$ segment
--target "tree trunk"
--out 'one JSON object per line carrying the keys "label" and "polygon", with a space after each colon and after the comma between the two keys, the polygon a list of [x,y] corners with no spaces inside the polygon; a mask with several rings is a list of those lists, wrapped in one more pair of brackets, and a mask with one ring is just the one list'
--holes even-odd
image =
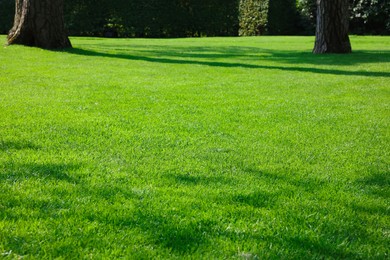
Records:
{"label": "tree trunk", "polygon": [[317,15],[316,38],[315,44],[313,52],[317,54],[324,53],[351,53],[351,44],[348,36],[349,18],[349,0],[317,0]]}
{"label": "tree trunk", "polygon": [[67,48],[72,46],[65,32],[63,17],[63,0],[15,0],[15,11],[14,24],[8,35],[8,44],[20,44],[30,46],[34,46],[46,49]]}

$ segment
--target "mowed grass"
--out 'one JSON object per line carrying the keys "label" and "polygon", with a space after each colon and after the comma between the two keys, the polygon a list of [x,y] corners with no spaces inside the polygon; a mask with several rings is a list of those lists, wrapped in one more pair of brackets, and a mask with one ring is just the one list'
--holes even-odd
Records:
{"label": "mowed grass", "polygon": [[[19,46],[0,47],[0,254],[7,258],[117,259],[182,258],[205,259],[254,259],[275,258],[316,259],[321,258],[388,259],[390,240],[390,106],[390,37],[351,37],[354,52],[349,55],[312,55],[314,37],[258,37],[252,38],[136,39],[71,38],[74,48],[66,51],[50,51]],[[5,36],[0,36],[0,42],[5,42]]]}

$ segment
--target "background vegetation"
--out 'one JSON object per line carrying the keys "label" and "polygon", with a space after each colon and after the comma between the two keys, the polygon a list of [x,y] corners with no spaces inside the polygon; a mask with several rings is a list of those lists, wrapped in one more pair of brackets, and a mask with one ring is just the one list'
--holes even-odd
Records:
{"label": "background vegetation", "polygon": [[[119,37],[175,37],[198,36],[233,36],[240,35],[244,36],[268,34],[280,35],[293,34],[302,34],[313,35],[315,24],[315,0],[291,0],[287,1],[277,0],[118,0],[114,1],[106,0],[65,0],[65,21],[70,35]],[[390,2],[385,0],[351,0],[351,32],[357,34],[390,34]],[[0,0],[0,33],[7,33],[11,27],[14,13],[14,0]]]}
{"label": "background vegetation", "polygon": [[390,239],[390,130],[389,111],[390,46],[389,37],[350,37],[355,51],[349,55],[311,55],[313,37],[269,37],[158,39],[128,39],[72,38],[73,49],[57,52],[19,46],[0,47],[0,256],[15,259],[25,256],[29,259],[117,259],[121,258],[144,259],[232,259],[237,258],[252,259],[388,259]]}
{"label": "background vegetation", "polygon": [[289,35],[298,34],[300,30],[297,26],[298,24],[297,20],[298,16],[296,5],[296,0],[269,0],[268,19],[268,24],[267,28],[269,34],[274,35]]}
{"label": "background vegetation", "polygon": [[239,7],[239,33],[238,31],[239,36],[256,36],[261,35],[265,33],[267,29],[268,13],[268,1],[258,0],[241,0]]}

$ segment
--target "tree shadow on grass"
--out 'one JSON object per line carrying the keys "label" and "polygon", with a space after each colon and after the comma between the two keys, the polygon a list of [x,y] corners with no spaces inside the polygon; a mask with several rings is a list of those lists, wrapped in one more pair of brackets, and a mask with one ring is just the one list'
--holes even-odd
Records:
{"label": "tree shadow on grass", "polygon": [[[350,65],[357,63],[387,61],[390,57],[390,52],[381,53],[371,53],[359,52],[359,54],[347,59],[340,59],[340,57],[335,55],[314,56],[313,54],[304,54],[292,51],[288,52],[272,51],[265,52],[269,57],[260,57],[243,56],[250,57],[251,62],[257,62],[267,59],[281,63],[285,63],[294,64],[295,66],[282,66],[232,62],[212,61],[218,58],[226,58],[235,55],[229,54],[193,54],[189,53],[185,54],[179,49],[175,51],[163,51],[159,50],[151,51],[146,55],[139,55],[124,53],[114,54],[112,53],[76,48],[64,50],[68,53],[87,56],[112,58],[150,62],[157,63],[170,64],[197,65],[226,68],[236,68],[259,69],[276,70],[298,72],[351,76],[382,77],[390,77],[390,72],[372,71],[354,71],[335,69],[326,69],[322,68],[297,66],[295,65],[301,63],[306,63],[320,65]],[[208,60],[194,60],[200,57],[204,57]],[[341,63],[339,60],[345,60]],[[359,60],[354,60],[355,57]],[[358,59],[363,56],[363,58]]]}
{"label": "tree shadow on grass", "polygon": [[318,241],[307,237],[297,236],[295,237],[291,237],[287,239],[288,243],[294,247],[300,250],[305,251],[305,255],[309,258],[316,259],[320,258],[321,259],[360,259],[359,254],[349,251],[344,250],[327,241],[320,240]]}
{"label": "tree shadow on grass", "polygon": [[0,151],[17,150],[22,150],[26,149],[37,150],[41,148],[31,142],[27,141],[1,141],[0,139]]}
{"label": "tree shadow on grass", "polygon": [[[344,66],[352,66],[369,63],[390,63],[390,51],[382,50],[375,51],[371,50],[358,50],[347,55],[343,54],[331,54],[317,55],[308,51],[280,50],[250,47],[234,46],[213,48],[207,47],[189,47],[168,48],[165,46],[150,46],[150,49],[144,49],[136,50],[137,53],[143,53],[149,57],[168,57],[200,59],[207,59],[211,60],[228,58],[231,59],[238,59],[257,62],[262,60],[267,61],[271,61],[284,64],[296,64],[319,65]],[[123,48],[118,50],[124,54],[128,49]],[[103,48],[103,53],[105,53]]]}
{"label": "tree shadow on grass", "polygon": [[[157,198],[152,196],[148,198],[143,197],[134,193],[126,197],[127,203],[131,200],[131,204],[136,206],[128,209],[107,205],[107,208],[103,210],[86,209],[85,214],[90,222],[97,222],[104,226],[108,227],[112,230],[128,231],[136,232],[144,237],[143,239],[147,244],[156,248],[160,247],[168,250],[176,255],[188,254],[196,250],[201,247],[207,246],[210,242],[210,238],[213,236],[212,231],[217,224],[211,220],[203,219],[198,219],[180,211],[173,211],[171,206],[163,207],[155,205],[152,200]],[[86,196],[93,196],[94,200],[102,201],[108,198],[100,192],[94,192],[88,193],[87,190]],[[183,206],[178,203],[178,207]]]}
{"label": "tree shadow on grass", "polygon": [[357,181],[363,184],[371,186],[384,187],[390,187],[390,174],[385,172],[378,172],[380,173],[375,173],[371,175],[360,179]]}
{"label": "tree shadow on grass", "polygon": [[[272,191],[272,185],[293,186],[300,192],[308,192],[315,197],[315,191],[330,185],[314,178],[301,179],[286,171],[264,171],[251,167],[245,167],[241,164],[241,174],[248,175],[251,182],[258,180],[260,184],[264,183],[269,184],[270,192],[258,191],[254,184],[251,189],[239,191],[223,198],[211,198],[209,203],[216,204],[221,208],[232,206],[242,212],[226,211],[219,218],[212,215],[203,218],[199,212],[203,208],[188,212],[173,211],[168,204],[166,208],[158,204],[159,200],[157,193],[148,197],[133,191],[132,187],[121,181],[110,180],[109,182],[99,181],[97,186],[92,186],[86,182],[79,182],[71,192],[77,194],[77,199],[86,203],[73,203],[63,204],[36,199],[30,207],[38,208],[40,220],[54,216],[59,209],[66,206],[71,216],[78,219],[81,223],[98,222],[102,232],[109,229],[111,233],[132,231],[143,237],[144,245],[168,250],[174,256],[186,255],[190,256],[192,252],[209,248],[215,240],[241,246],[246,240],[252,244],[259,242],[268,246],[277,245],[290,251],[283,255],[278,255],[274,249],[271,253],[272,257],[307,256],[314,258],[365,258],[338,244],[345,240],[358,246],[366,245],[358,240],[367,236],[364,225],[353,222],[354,216],[350,215],[339,218],[327,218],[333,214],[338,215],[330,209],[322,209],[321,205],[311,206],[303,204],[297,204],[294,209],[284,209],[290,213],[280,216],[276,215],[281,211],[272,212],[271,206],[283,199],[289,199],[278,191]],[[69,173],[78,169],[79,165],[59,164],[20,164],[18,165],[8,165],[17,178],[37,178],[45,180],[77,181]],[[191,187],[202,186],[211,190],[216,185],[229,188],[234,189],[236,184],[234,176],[220,176],[184,175],[180,173],[167,176],[168,181]],[[261,216],[261,209],[267,207],[266,212],[280,221],[280,226],[274,228],[271,220],[265,234],[251,230],[239,234],[225,227],[231,219],[243,217],[248,221],[270,221],[266,214]],[[388,184],[388,177],[383,183],[383,175],[364,178],[362,182],[368,185],[383,186]],[[96,243],[99,238],[94,236],[93,229],[87,234],[80,232],[80,240],[92,248],[96,245],[86,240],[92,237]],[[297,233],[286,231],[284,225],[297,225]],[[308,220],[307,215],[312,213],[318,214],[319,218],[313,221]],[[108,247],[115,243],[123,242],[104,241],[99,245]],[[55,200],[62,197],[61,192],[49,196]],[[23,245],[16,245],[10,248],[17,252]],[[198,194],[189,192],[188,196],[195,200]],[[71,215],[80,205],[82,209],[75,215]],[[29,198],[25,197],[21,203],[28,205]],[[176,203],[183,207],[185,200]],[[339,202],[339,207],[348,207]],[[124,242],[115,247],[125,246]],[[71,232],[66,228],[62,227],[64,231]],[[316,232],[316,237],[309,236]],[[99,206],[94,204],[103,201]],[[118,201],[118,196],[124,200]],[[70,247],[70,251],[77,248]]]}
{"label": "tree shadow on grass", "polygon": [[[287,215],[282,214],[280,221],[291,225],[290,219],[295,224],[294,228],[300,228],[301,234],[295,236],[287,231],[285,235],[269,236],[264,236],[255,233],[247,235],[252,239],[260,239],[267,243],[289,248],[301,253],[305,251],[314,258],[360,258],[361,256],[354,251],[346,249],[351,246],[355,247],[367,244],[359,242],[363,238],[372,239],[373,235],[371,230],[365,225],[373,225],[363,217],[368,214],[373,217],[380,216],[384,219],[389,213],[389,209],[384,206],[383,200],[374,205],[365,205],[361,207],[352,202],[355,195],[347,186],[342,193],[350,193],[351,199],[333,199],[334,190],[342,189],[339,183],[324,179],[296,174],[286,171],[272,171],[268,172],[255,169],[255,167],[242,167],[243,173],[249,176],[252,182],[259,182],[260,187],[264,183],[269,183],[269,191],[254,191],[239,194],[234,197],[236,201],[257,208],[266,208],[271,211],[280,209],[280,203],[286,203],[286,209]],[[388,178],[381,174],[372,176],[363,180],[364,186],[370,185],[383,188],[390,187]],[[233,234],[229,230],[225,235],[230,238]],[[323,195],[329,191],[329,198]],[[279,207],[271,207],[276,203]],[[275,192],[273,186],[278,187]],[[385,196],[381,192],[378,196]],[[339,212],[345,212],[342,216]],[[328,201],[333,201],[331,205]],[[294,205],[290,209],[289,205]],[[355,214],[360,212],[364,214]]]}
{"label": "tree shadow on grass", "polygon": [[235,180],[232,180],[223,176],[205,176],[199,173],[195,174],[185,174],[181,173],[177,174],[171,173],[166,173],[168,174],[164,174],[164,177],[168,179],[168,181],[172,181],[177,185],[181,185],[194,186],[198,185],[207,186],[219,186],[230,185]]}
{"label": "tree shadow on grass", "polygon": [[262,180],[267,182],[271,184],[276,183],[289,185],[294,187],[302,191],[310,193],[316,192],[329,187],[330,183],[323,179],[311,176],[307,176],[303,177],[301,175],[287,172],[271,172],[260,170],[255,167],[248,166],[242,168],[243,172],[248,175],[256,177],[258,180]]}
{"label": "tree shadow on grass", "polygon": [[208,244],[209,244],[209,237],[212,236],[212,231],[216,223],[207,220],[189,219],[180,218],[173,216],[166,216],[155,211],[151,212],[150,209],[142,211],[140,210],[133,215],[133,222],[129,225],[131,226],[139,228],[148,234],[149,238],[157,245],[167,248],[178,254],[188,253]]}
{"label": "tree shadow on grass", "polygon": [[386,200],[390,200],[390,174],[387,172],[376,172],[366,177],[358,179],[357,182],[358,185],[362,185],[364,188],[365,192],[369,194],[374,197],[388,199]]}
{"label": "tree shadow on grass", "polygon": [[[345,66],[351,66],[368,63],[390,63],[390,51],[386,50],[355,50],[349,54],[331,54],[317,55],[308,50],[304,51],[293,50],[271,49],[259,47],[239,46],[220,46],[216,47],[198,46],[188,46],[152,45],[130,45],[111,44],[107,45],[85,44],[86,49],[82,48],[67,49],[65,51],[78,54],[78,52],[88,50],[97,53],[103,54],[124,55],[122,56],[140,54],[142,54],[137,56],[156,57],[187,58],[192,59],[205,59],[212,60],[228,58],[233,59],[237,58],[250,61],[254,61],[265,60],[288,64],[305,64],[322,65]],[[114,50],[115,54],[112,53]]]}
{"label": "tree shadow on grass", "polygon": [[237,203],[244,204],[251,206],[255,208],[272,208],[272,207],[276,202],[278,198],[278,194],[276,193],[260,191],[250,191],[252,192],[238,194],[232,197],[232,201]]}
{"label": "tree shadow on grass", "polygon": [[30,179],[34,179],[44,181],[49,180],[60,181],[64,181],[72,183],[77,183],[78,179],[72,176],[70,172],[77,169],[81,166],[74,164],[40,163],[9,163],[4,166],[4,171],[0,175],[0,181],[21,181]]}

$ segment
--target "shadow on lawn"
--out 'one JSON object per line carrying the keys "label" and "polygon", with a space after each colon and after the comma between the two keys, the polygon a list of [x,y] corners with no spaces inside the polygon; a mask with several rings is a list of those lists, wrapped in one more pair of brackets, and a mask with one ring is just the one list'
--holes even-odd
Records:
{"label": "shadow on lawn", "polygon": [[[351,76],[384,77],[390,77],[390,72],[366,71],[351,71],[336,69],[327,69],[311,67],[286,66],[264,65],[258,64],[212,61],[219,58],[246,57],[248,61],[258,63],[262,60],[269,60],[280,63],[289,64],[333,65],[352,65],[361,63],[386,62],[390,61],[390,52],[366,52],[360,51],[349,55],[325,55],[321,56],[308,53],[302,53],[290,51],[276,51],[259,49],[260,54],[265,54],[265,56],[258,56],[253,53],[245,55],[240,53],[237,47],[228,48],[225,53],[207,53],[207,49],[200,49],[200,52],[204,51],[206,53],[192,53],[187,49],[180,48],[168,51],[164,50],[164,46],[160,46],[158,50],[146,51],[148,55],[136,55],[125,53],[114,54],[102,51],[96,51],[78,48],[64,50],[68,53],[79,55],[113,58],[151,62],[170,64],[199,65],[215,67],[233,68],[263,69],[314,73]],[[209,60],[193,60],[196,58],[205,58]],[[192,58],[190,59],[180,59],[182,58]],[[245,53],[244,47],[242,52]],[[210,52],[214,49],[209,49]]]}
{"label": "shadow on lawn", "polygon": [[[238,195],[243,202],[255,208],[259,205],[271,210],[281,207],[270,207],[274,204],[286,204],[287,215],[282,214],[276,218],[283,223],[290,223],[285,219],[292,220],[302,233],[296,234],[287,232],[283,235],[277,232],[275,236],[264,236],[256,232],[248,235],[252,239],[265,241],[269,244],[278,245],[283,248],[287,247],[304,252],[307,257],[312,258],[362,258],[360,254],[352,250],[344,250],[349,246],[358,247],[362,244],[356,241],[363,239],[369,239],[376,236],[366,225],[372,225],[371,221],[363,217],[368,215],[375,217],[380,216],[384,218],[389,215],[389,209],[383,202],[383,198],[389,199],[389,177],[385,173],[372,175],[366,178],[356,181],[352,186],[358,183],[362,184],[364,188],[369,190],[364,197],[356,197],[355,191],[350,189],[350,184],[344,183],[340,180],[321,179],[283,171],[273,171],[269,172],[258,170],[253,167],[243,167],[243,172],[250,177],[255,177],[254,182],[258,182],[261,188],[267,182],[271,192],[252,191],[248,196]],[[379,199],[375,205],[359,205],[354,202],[362,200],[362,203],[372,200]],[[334,198],[339,192],[348,194],[346,198],[338,200]],[[229,230],[224,236],[229,237],[233,236]],[[290,204],[291,200],[298,204]],[[298,195],[306,192],[305,196]],[[323,194],[329,193],[328,197]],[[273,187],[278,187],[275,191]],[[385,241],[384,237],[381,242]]]}
{"label": "shadow on lawn", "polygon": [[[315,197],[317,191],[332,185],[313,178],[302,179],[287,172],[267,172],[244,166],[241,173],[248,176],[248,189],[234,192],[237,183],[234,175],[213,177],[199,175],[193,176],[179,174],[171,174],[161,183],[184,185],[190,187],[199,186],[203,189],[212,189],[220,185],[221,197],[210,197],[208,204],[215,206],[205,205],[197,192],[182,193],[191,198],[190,202],[197,205],[187,205],[182,201],[165,203],[164,199],[159,197],[158,189],[150,193],[135,191],[129,182],[121,181],[109,178],[105,181],[94,182],[95,186],[85,182],[77,182],[72,191],[50,191],[50,198],[54,201],[42,201],[25,198],[17,205],[37,209],[40,220],[54,216],[58,217],[57,211],[64,208],[71,212],[66,215],[76,217],[80,223],[99,223],[100,232],[110,231],[119,234],[135,232],[144,237],[150,247],[168,249],[175,256],[190,254],[197,250],[210,249],[213,240],[222,241],[241,247],[248,241],[252,246],[254,241],[263,247],[268,248],[270,258],[294,256],[306,256],[310,258],[364,258],[364,255],[359,255],[343,246],[339,246],[341,242],[351,243],[356,246],[366,245],[360,240],[368,236],[363,223],[353,215],[349,214],[340,217],[334,209],[321,205],[321,199]],[[68,173],[78,169],[79,165],[37,164],[23,164],[10,167],[16,176],[52,179],[75,182],[76,180]],[[290,201],[296,191],[310,194],[306,198],[318,199],[318,204],[307,204],[298,201],[294,208],[274,208],[273,205]],[[112,247],[111,241],[101,240],[94,235],[97,230],[92,229],[78,234],[81,242],[92,248],[98,243],[102,247]],[[235,222],[240,222],[242,217],[249,222],[248,227],[255,225],[255,221],[265,222],[266,230],[247,230],[241,233]],[[363,184],[383,187],[388,181],[388,177],[383,184],[383,176],[373,176],[362,180]],[[59,203],[63,198],[63,192],[70,192],[77,195],[77,199],[83,203]],[[203,217],[202,211],[209,210],[216,206],[217,211],[207,217]],[[257,185],[269,185],[270,192],[264,192],[256,189]],[[289,232],[285,227],[295,226],[299,233]],[[178,210],[174,211],[173,207],[193,208],[185,212]],[[126,240],[120,242],[118,239],[116,247],[125,246]],[[336,201],[334,207],[350,207]],[[290,190],[280,191],[280,187],[290,187]],[[16,252],[21,245],[15,245],[12,249]],[[279,191],[273,191],[273,185],[279,186]],[[77,226],[71,231],[64,228],[66,232],[76,232]],[[317,219],[309,219],[309,215],[316,215]],[[77,250],[76,246],[70,246],[68,250]],[[16,214],[7,217],[18,219]],[[277,248],[290,250],[279,252]],[[237,228],[228,229],[230,225]],[[258,253],[253,251],[252,257]],[[68,215],[75,211],[75,215]],[[84,240],[94,238],[90,241]]]}
{"label": "shadow on lawn", "polygon": [[199,46],[192,46],[186,47],[182,46],[160,45],[118,45],[111,44],[107,45],[87,44],[82,44],[88,49],[77,48],[64,50],[71,53],[76,52],[91,51],[90,47],[97,57],[100,54],[109,54],[113,51],[120,55],[134,55],[134,53],[142,53],[138,56],[166,57],[204,59],[209,59],[211,60],[229,58],[237,58],[255,61],[263,60],[272,61],[283,63],[300,64],[328,65],[343,66],[349,66],[368,63],[390,63],[390,51],[384,50],[355,50],[350,54],[332,54],[318,55],[312,54],[310,50],[306,51],[300,51],[277,49],[270,49],[259,47],[235,46],[219,46],[215,47]]}
{"label": "shadow on lawn", "polygon": [[[117,232],[122,232],[128,230],[136,231],[143,236],[150,246],[165,248],[177,254],[189,253],[203,246],[207,246],[210,242],[209,240],[212,235],[212,230],[217,224],[210,220],[191,218],[185,213],[177,210],[173,210],[172,207],[182,207],[181,203],[168,205],[163,202],[161,202],[165,207],[153,202],[160,199],[154,194],[141,194],[124,189],[119,183],[116,184],[112,183],[95,189],[84,185],[79,189],[81,194],[100,203],[104,201],[107,205],[103,210],[101,207],[97,210],[93,207],[87,207],[84,212],[90,222],[97,222],[111,230],[117,230]],[[122,207],[117,208],[114,204],[118,205],[118,197],[122,197],[122,201],[125,205],[132,204],[130,208]]]}
{"label": "shadow on lawn", "polygon": [[358,179],[357,183],[363,186],[366,193],[376,197],[382,198],[388,200],[390,200],[390,176],[388,172],[375,172],[370,175],[364,178]]}
{"label": "shadow on lawn", "polygon": [[34,163],[20,164],[9,163],[4,166],[5,171],[0,174],[0,181],[21,181],[30,179],[34,179],[44,181],[50,180],[59,181],[64,181],[73,183],[77,183],[77,179],[71,176],[69,172],[77,169],[81,166],[77,165],[69,164],[41,163]]}
{"label": "shadow on lawn", "polygon": [[[205,188],[210,188],[214,187],[220,189],[229,188],[237,184],[236,180],[232,177],[216,176],[205,176],[199,173],[195,175],[193,174],[168,174],[164,175],[169,182],[173,182],[173,185],[178,186],[199,186]],[[251,190],[249,189],[244,192],[240,193],[235,193],[230,195],[225,198],[221,198],[218,200],[222,203],[233,203],[239,205],[246,205],[251,206],[255,208],[271,208],[276,202],[278,195],[277,193],[257,190]]]}
{"label": "shadow on lawn", "polygon": [[214,186],[229,185],[233,184],[233,180],[226,178],[222,176],[202,176],[199,174],[177,174],[169,173],[164,175],[168,180],[168,181],[172,181],[177,185],[187,185],[191,186],[202,185]]}
{"label": "shadow on lawn", "polygon": [[146,233],[147,233],[155,244],[169,249],[176,253],[182,254],[183,253],[189,253],[196,250],[201,247],[206,246],[211,242],[209,240],[211,236],[212,238],[213,230],[217,224],[210,220],[191,218],[190,219],[179,218],[173,215],[165,215],[169,212],[160,211],[160,212],[148,210],[138,210],[133,216],[133,221],[130,226],[141,228]]}
{"label": "shadow on lawn", "polygon": [[15,150],[21,150],[28,149],[37,150],[41,148],[32,143],[28,141],[22,141],[24,142],[18,141],[0,141],[0,151]]}

